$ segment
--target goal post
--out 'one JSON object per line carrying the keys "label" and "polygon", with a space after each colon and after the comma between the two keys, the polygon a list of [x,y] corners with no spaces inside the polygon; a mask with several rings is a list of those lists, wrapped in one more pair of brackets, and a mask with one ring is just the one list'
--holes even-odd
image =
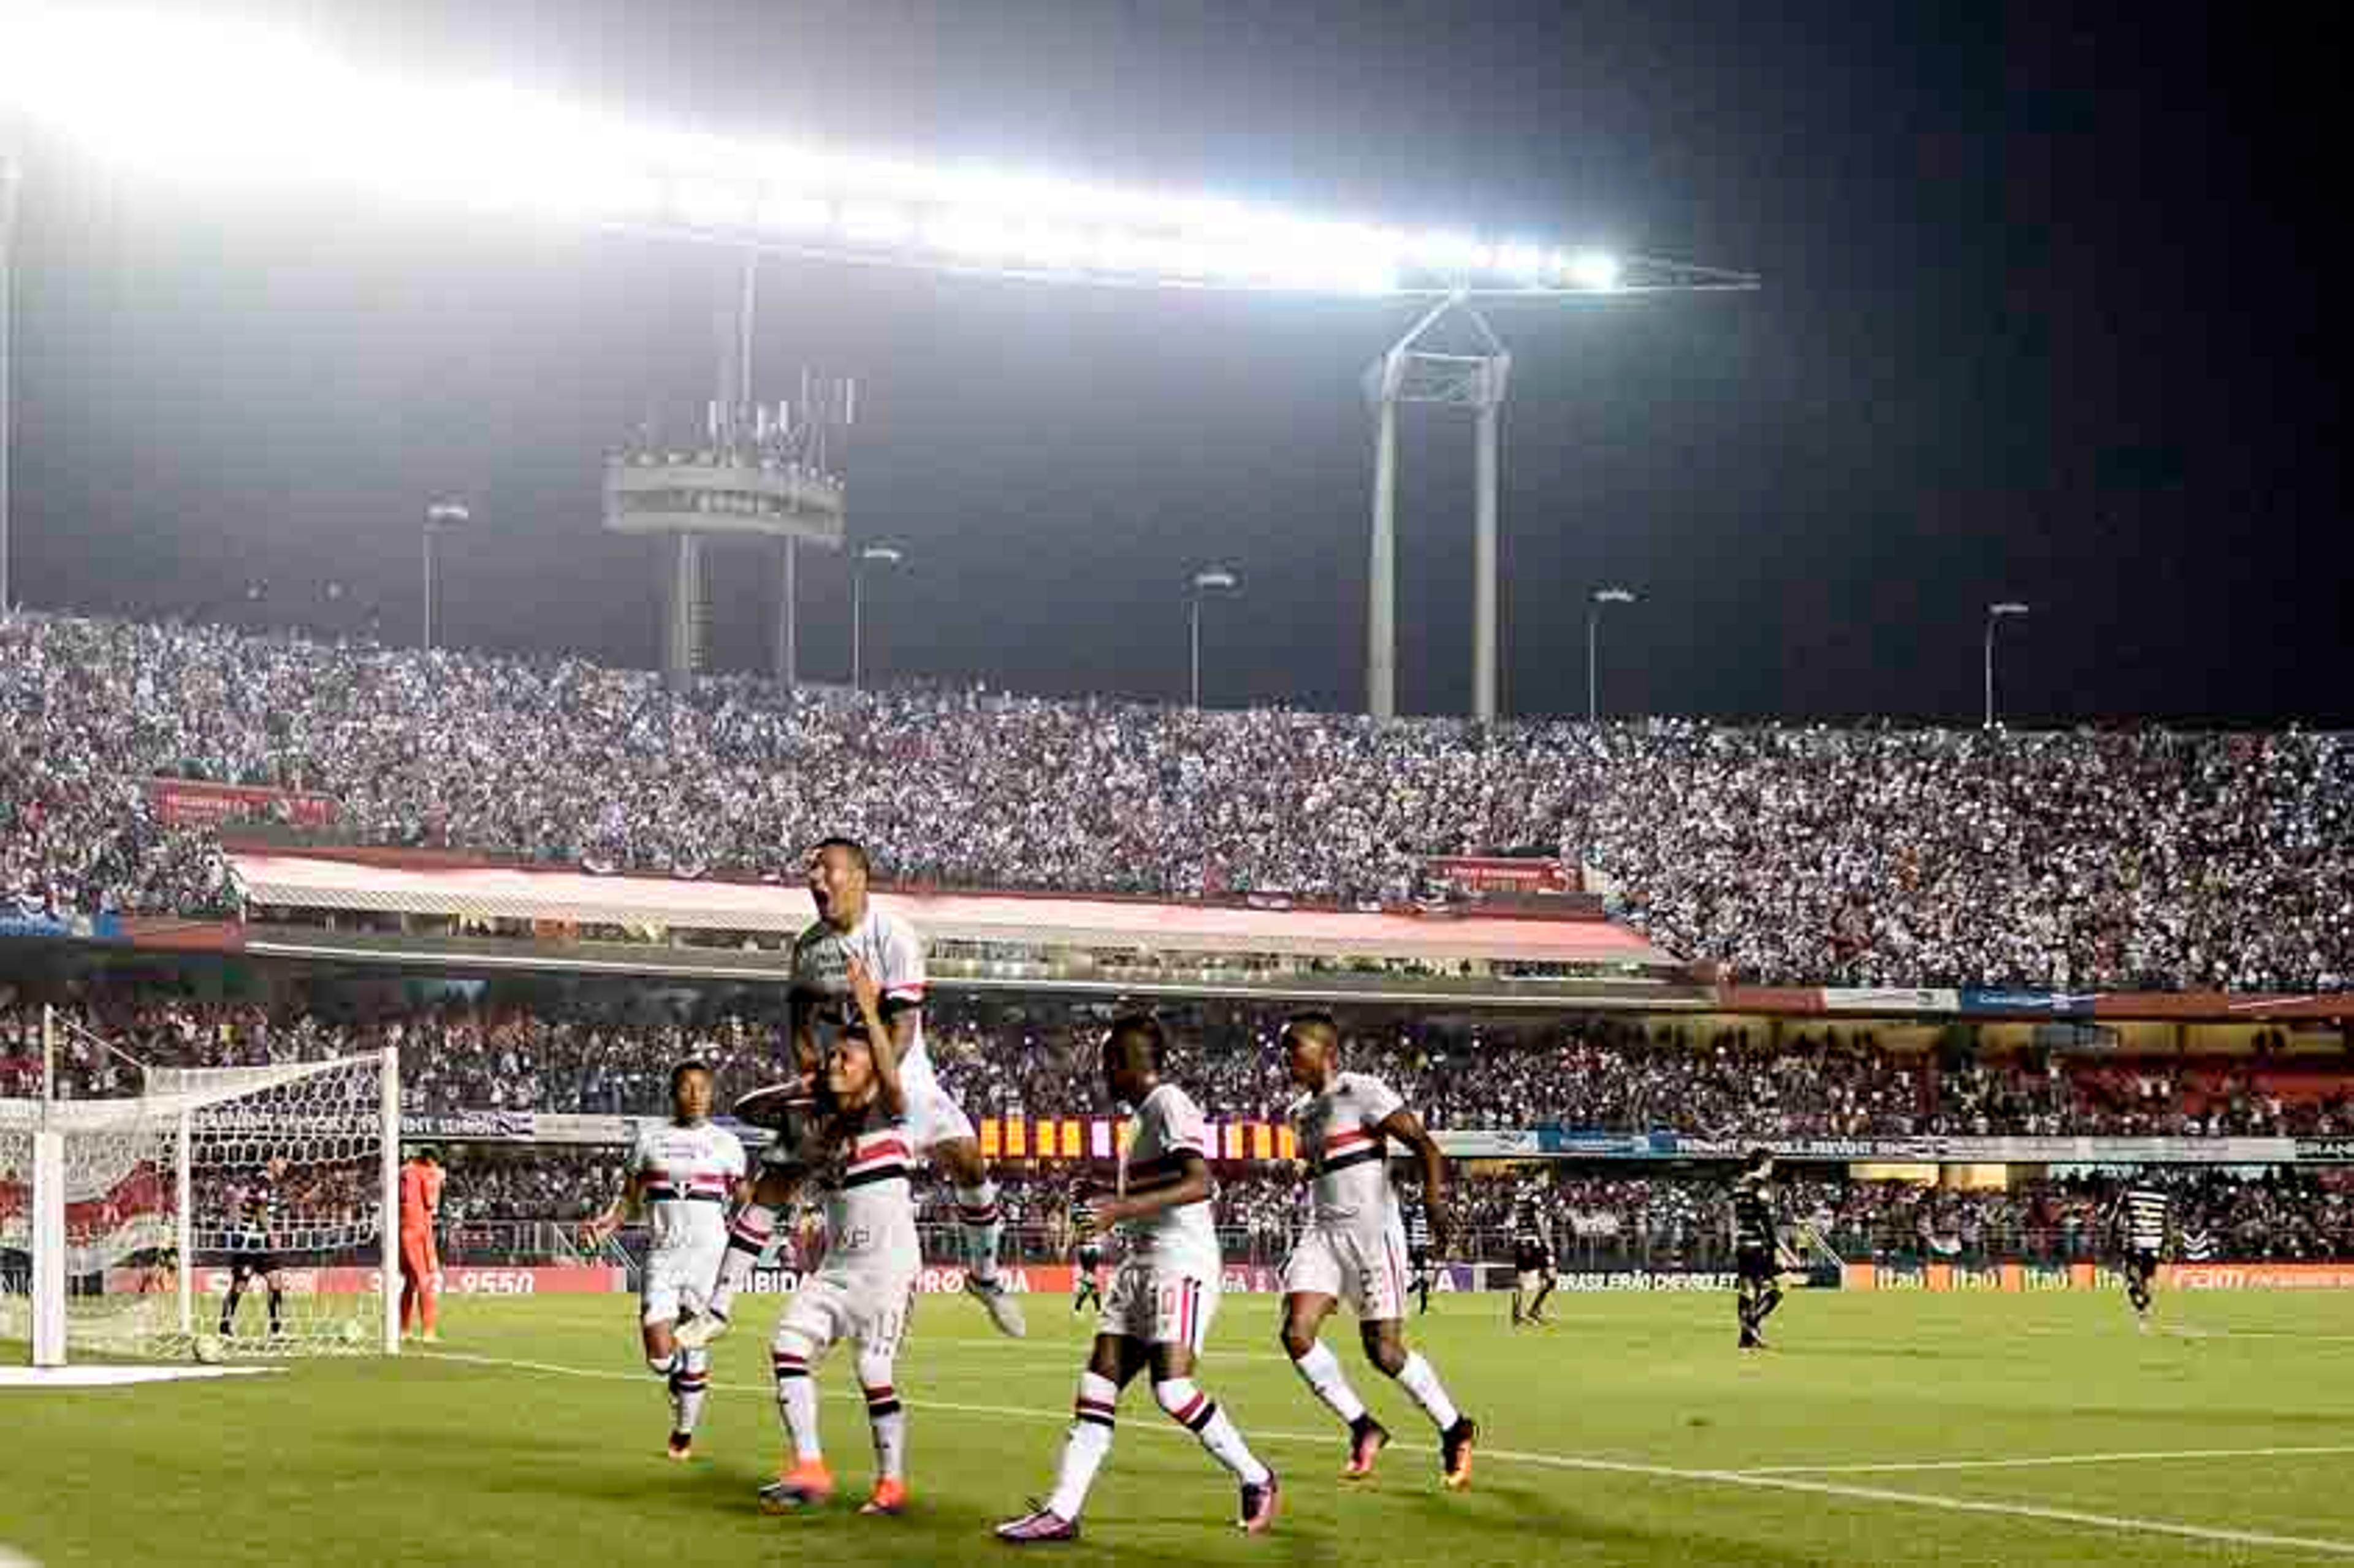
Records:
{"label": "goal post", "polygon": [[81,1355],[239,1357],[397,1353],[398,1346],[398,1075],[390,1049],[322,1062],[234,1068],[148,1069],[135,1098],[0,1100],[0,1337],[32,1340],[36,1364],[52,1367]]}

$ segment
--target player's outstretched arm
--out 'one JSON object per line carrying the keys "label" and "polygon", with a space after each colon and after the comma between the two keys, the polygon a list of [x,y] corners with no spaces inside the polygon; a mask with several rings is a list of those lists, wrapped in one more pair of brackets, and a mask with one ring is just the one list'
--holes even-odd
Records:
{"label": "player's outstretched arm", "polygon": [[1412,1150],[1421,1165],[1425,1210],[1432,1233],[1432,1244],[1439,1255],[1446,1256],[1449,1235],[1445,1156],[1414,1113],[1401,1107],[1378,1124],[1381,1132]]}
{"label": "player's outstretched arm", "polygon": [[643,1175],[642,1171],[633,1171],[620,1192],[606,1211],[589,1221],[584,1227],[584,1234],[591,1246],[600,1246],[633,1214],[642,1207]]}
{"label": "player's outstretched arm", "polygon": [[[886,1112],[895,1117],[905,1114],[906,1097],[899,1075],[898,1061],[905,1044],[884,1021],[881,1011],[881,988],[864,962],[853,956],[848,964],[848,978],[871,1045],[879,1091]],[[914,1031],[913,1012],[904,1014],[911,1038]]]}

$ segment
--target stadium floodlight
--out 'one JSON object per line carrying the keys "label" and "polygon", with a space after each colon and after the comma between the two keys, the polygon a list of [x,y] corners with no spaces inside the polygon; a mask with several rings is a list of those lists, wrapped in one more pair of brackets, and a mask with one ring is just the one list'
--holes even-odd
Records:
{"label": "stadium floodlight", "polygon": [[885,544],[872,544],[863,548],[852,562],[852,655],[851,685],[854,690],[861,689],[863,678],[863,609],[864,583],[866,571],[870,567],[884,569],[896,568],[905,562],[905,554],[900,548]]}
{"label": "stadium floodlight", "polygon": [[1632,591],[1622,587],[1611,586],[1595,590],[1590,596],[1587,621],[1587,672],[1588,721],[1590,725],[1598,723],[1598,636],[1600,623],[1605,606],[1634,604],[1638,597]]}
{"label": "stadium floodlight", "polygon": [[1987,608],[1983,643],[1984,710],[1982,726],[1990,730],[1997,726],[1995,696],[1994,652],[1996,626],[2002,620],[2028,615],[2031,609],[2027,603],[2014,600],[1991,602]]}
{"label": "stadium floodlight", "polygon": [[[1522,236],[1503,241],[1459,228],[1414,228],[1326,217],[1216,196],[1128,189],[986,165],[917,163],[630,122],[508,84],[416,84],[369,73],[301,38],[218,18],[56,0],[0,0],[0,105],[103,156],[174,176],[323,186],[346,196],[500,210],[857,262],[973,270],[1109,284],[1437,298],[1460,293],[1548,295],[1755,287],[1752,274],[1593,250],[1555,250]],[[1012,235],[1013,242],[963,243],[978,234]]]}
{"label": "stadium floodlight", "polygon": [[1617,291],[1623,283],[1623,270],[1620,259],[1612,253],[1599,250],[1585,250],[1569,256],[1559,271],[1577,288],[1595,292],[1610,292]]}
{"label": "stadium floodlight", "polygon": [[1231,567],[1212,565],[1195,572],[1191,578],[1189,599],[1190,639],[1190,705],[1197,711],[1201,705],[1202,675],[1201,636],[1202,604],[1205,597],[1239,594],[1241,587],[1240,577]]}
{"label": "stadium floodlight", "polygon": [[[738,139],[614,117],[509,84],[417,84],[360,69],[304,41],[208,14],[195,18],[98,0],[0,0],[0,112],[109,160],[164,173],[181,187],[210,179],[301,187],[353,204],[453,207],[826,261],[1113,288],[1277,292],[1422,303],[1429,313],[1378,364],[1379,408],[1368,603],[1367,709],[1380,718],[1394,714],[1394,405],[1404,399],[1476,409],[1474,715],[1495,716],[1499,429],[1511,355],[1471,304],[1486,299],[1554,302],[1626,295],[1755,290],[1756,274],[1593,247],[1564,247],[1524,231],[1501,238],[1453,224],[1357,221],[1201,194],[1121,187],[970,162],[916,163],[779,141]],[[1480,340],[1472,356],[1441,354],[1418,341],[1447,314],[1476,323]],[[6,337],[0,310],[0,603],[5,603]],[[6,298],[12,158],[0,146],[0,301]],[[790,671],[790,614],[781,620],[779,671]]]}
{"label": "stadium floodlight", "polygon": [[430,503],[425,508],[423,529],[423,599],[421,646],[429,652],[435,645],[438,575],[437,539],[442,533],[466,528],[472,522],[471,509],[462,503],[444,499]]}

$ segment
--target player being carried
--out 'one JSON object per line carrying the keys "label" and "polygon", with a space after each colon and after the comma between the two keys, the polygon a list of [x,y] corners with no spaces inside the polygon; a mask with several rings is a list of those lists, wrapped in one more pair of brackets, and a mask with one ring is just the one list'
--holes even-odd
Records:
{"label": "player being carried", "polygon": [[2119,1193],[2111,1216],[2111,1226],[2122,1246],[2122,1270],[2138,1330],[2147,1334],[2151,1328],[2154,1282],[2170,1233],[2171,1203],[2168,1194],[2145,1173],[2138,1173]]}
{"label": "player being carried", "polygon": [[590,1245],[602,1245],[631,1211],[642,1208],[649,1214],[652,1246],[642,1274],[642,1337],[648,1367],[666,1382],[673,1415],[666,1453],[674,1460],[687,1460],[708,1386],[708,1351],[684,1343],[681,1319],[690,1323],[709,1306],[706,1298],[726,1242],[726,1206],[747,1169],[744,1148],[735,1135],[709,1121],[714,1075],[705,1064],[686,1060],[670,1073],[671,1119],[641,1132],[629,1158],[627,1183],[611,1206],[585,1228]]}
{"label": "player being carried", "polygon": [[822,1264],[799,1287],[780,1316],[770,1346],[779,1412],[791,1452],[779,1477],[759,1490],[763,1511],[789,1514],[825,1502],[836,1489],[820,1442],[818,1397],[811,1374],[829,1349],[844,1339],[853,1341],[876,1457],[875,1489],[861,1513],[895,1516],[906,1507],[906,1416],[895,1385],[896,1357],[907,1328],[921,1258],[910,1184],[915,1152],[906,1120],[907,1101],[879,988],[855,957],[847,971],[863,1027],[843,1033],[829,1055],[811,1116],[793,1149],[763,1155],[777,1187],[814,1186],[823,1209],[828,1243]]}
{"label": "player being carried", "polygon": [[1340,1068],[1340,1028],[1329,1013],[1310,1011],[1292,1016],[1280,1036],[1291,1081],[1305,1094],[1290,1109],[1303,1156],[1313,1174],[1313,1217],[1284,1265],[1282,1346],[1310,1390],[1347,1425],[1350,1436],[1344,1478],[1367,1478],[1391,1436],[1353,1392],[1335,1353],[1320,1341],[1320,1325],[1344,1299],[1359,1319],[1361,1341],[1371,1362],[1404,1388],[1432,1421],[1439,1435],[1443,1485],[1459,1490],[1469,1482],[1477,1425],[1457,1410],[1427,1361],[1405,1346],[1402,1326],[1408,1285],[1406,1241],[1385,1158],[1385,1141],[1395,1139],[1421,1164],[1425,1212],[1435,1233],[1446,1232],[1444,1157],[1416,1118],[1384,1082]]}
{"label": "player being carried", "polygon": [[266,1287],[269,1335],[274,1340],[282,1337],[283,1277],[280,1248],[284,1228],[285,1201],[282,1184],[290,1162],[281,1155],[271,1155],[236,1196],[236,1224],[231,1235],[231,1279],[218,1317],[217,1332],[222,1339],[232,1338],[243,1295],[251,1281],[260,1277]]}
{"label": "player being carried", "polygon": [[[791,960],[791,1036],[800,1084],[760,1091],[738,1104],[737,1114],[783,1122],[770,1113],[781,1105],[804,1098],[823,1067],[826,1037],[856,1029],[849,976],[853,959],[863,965],[878,987],[907,1104],[906,1134],[917,1162],[928,1159],[953,1185],[966,1262],[965,1289],[981,1302],[1000,1331],[1017,1338],[1025,1331],[1020,1306],[1001,1277],[999,1257],[1002,1226],[997,1188],[989,1177],[973,1124],[936,1080],[921,1028],[927,982],[922,943],[914,928],[870,902],[870,860],[860,843],[839,837],[824,840],[809,853],[806,879],[820,917],[795,941]],[[735,1217],[708,1313],[687,1329],[684,1342],[702,1347],[726,1330],[733,1301],[775,1235],[778,1216],[793,1185],[788,1173],[769,1170]]]}
{"label": "player being carried", "polygon": [[1166,1414],[1187,1428],[1240,1483],[1239,1528],[1254,1535],[1267,1531],[1277,1511],[1278,1489],[1275,1474],[1254,1455],[1230,1418],[1194,1382],[1193,1372],[1218,1302],[1223,1264],[1212,1213],[1206,1122],[1201,1111],[1177,1086],[1161,1079],[1167,1040],[1157,1019],[1132,1013],[1114,1022],[1102,1047],[1102,1065],[1110,1096],[1133,1112],[1122,1150],[1117,1194],[1094,1202],[1089,1221],[1097,1230],[1121,1226],[1126,1243],[1077,1393],[1055,1487],[1044,1505],[996,1527],[997,1537],[1013,1545],[1075,1541],[1087,1493],[1112,1444],[1118,1402],[1125,1386],[1149,1366],[1155,1400]]}

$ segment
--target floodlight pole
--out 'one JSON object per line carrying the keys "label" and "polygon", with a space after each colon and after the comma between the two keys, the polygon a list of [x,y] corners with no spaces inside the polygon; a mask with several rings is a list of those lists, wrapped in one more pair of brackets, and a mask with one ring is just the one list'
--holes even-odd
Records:
{"label": "floodlight pole", "polygon": [[13,369],[12,341],[14,249],[20,175],[17,160],[5,144],[5,132],[0,132],[0,619],[5,619],[12,605],[10,570],[10,461],[13,429]]}
{"label": "floodlight pole", "polygon": [[461,503],[443,499],[426,507],[422,533],[423,600],[421,635],[422,648],[429,652],[435,646],[438,578],[437,538],[448,529],[465,527],[471,521],[471,510]]}
{"label": "floodlight pole", "polygon": [[1202,705],[1202,668],[1201,640],[1202,608],[1204,596],[1213,593],[1230,594],[1240,590],[1240,579],[1231,568],[1224,567],[1209,567],[1194,572],[1189,589],[1189,689],[1191,708],[1198,711]]}
{"label": "floodlight pole", "polygon": [[1392,718],[1395,713],[1394,562],[1395,553],[1394,512],[1396,454],[1396,402],[1385,365],[1378,406],[1368,606],[1367,712],[1375,718]]}
{"label": "floodlight pole", "polygon": [[1492,396],[1483,394],[1475,419],[1475,500],[1473,670],[1474,717],[1482,724],[1492,723],[1498,715],[1498,600],[1499,597],[1498,528],[1499,408],[1508,355],[1491,362]]}
{"label": "floodlight pole", "polygon": [[863,689],[864,585],[868,566],[894,567],[905,561],[904,552],[892,546],[877,544],[865,546],[852,560],[852,648],[851,685],[854,691]]}
{"label": "floodlight pole", "polygon": [[[1491,723],[1497,715],[1497,524],[1500,414],[1509,379],[1511,355],[1464,291],[1458,291],[1434,304],[1365,374],[1366,396],[1375,404],[1377,423],[1368,612],[1367,711],[1378,720],[1395,717],[1395,526],[1396,408],[1402,402],[1435,404],[1475,409],[1473,705],[1475,719]],[[1478,344],[1473,353],[1439,353],[1416,346],[1450,314],[1469,323]]]}
{"label": "floodlight pole", "polygon": [[1997,625],[2002,619],[2028,615],[2031,608],[2023,602],[2008,600],[1988,604],[1983,639],[1983,666],[1984,706],[1982,727],[1991,730],[1997,724],[1995,691],[1994,652]]}
{"label": "floodlight pole", "polygon": [[1594,590],[1590,597],[1587,619],[1587,716],[1589,725],[1598,724],[1598,674],[1599,627],[1604,607],[1612,604],[1628,604],[1635,602],[1637,596],[1630,590],[1617,586]]}

